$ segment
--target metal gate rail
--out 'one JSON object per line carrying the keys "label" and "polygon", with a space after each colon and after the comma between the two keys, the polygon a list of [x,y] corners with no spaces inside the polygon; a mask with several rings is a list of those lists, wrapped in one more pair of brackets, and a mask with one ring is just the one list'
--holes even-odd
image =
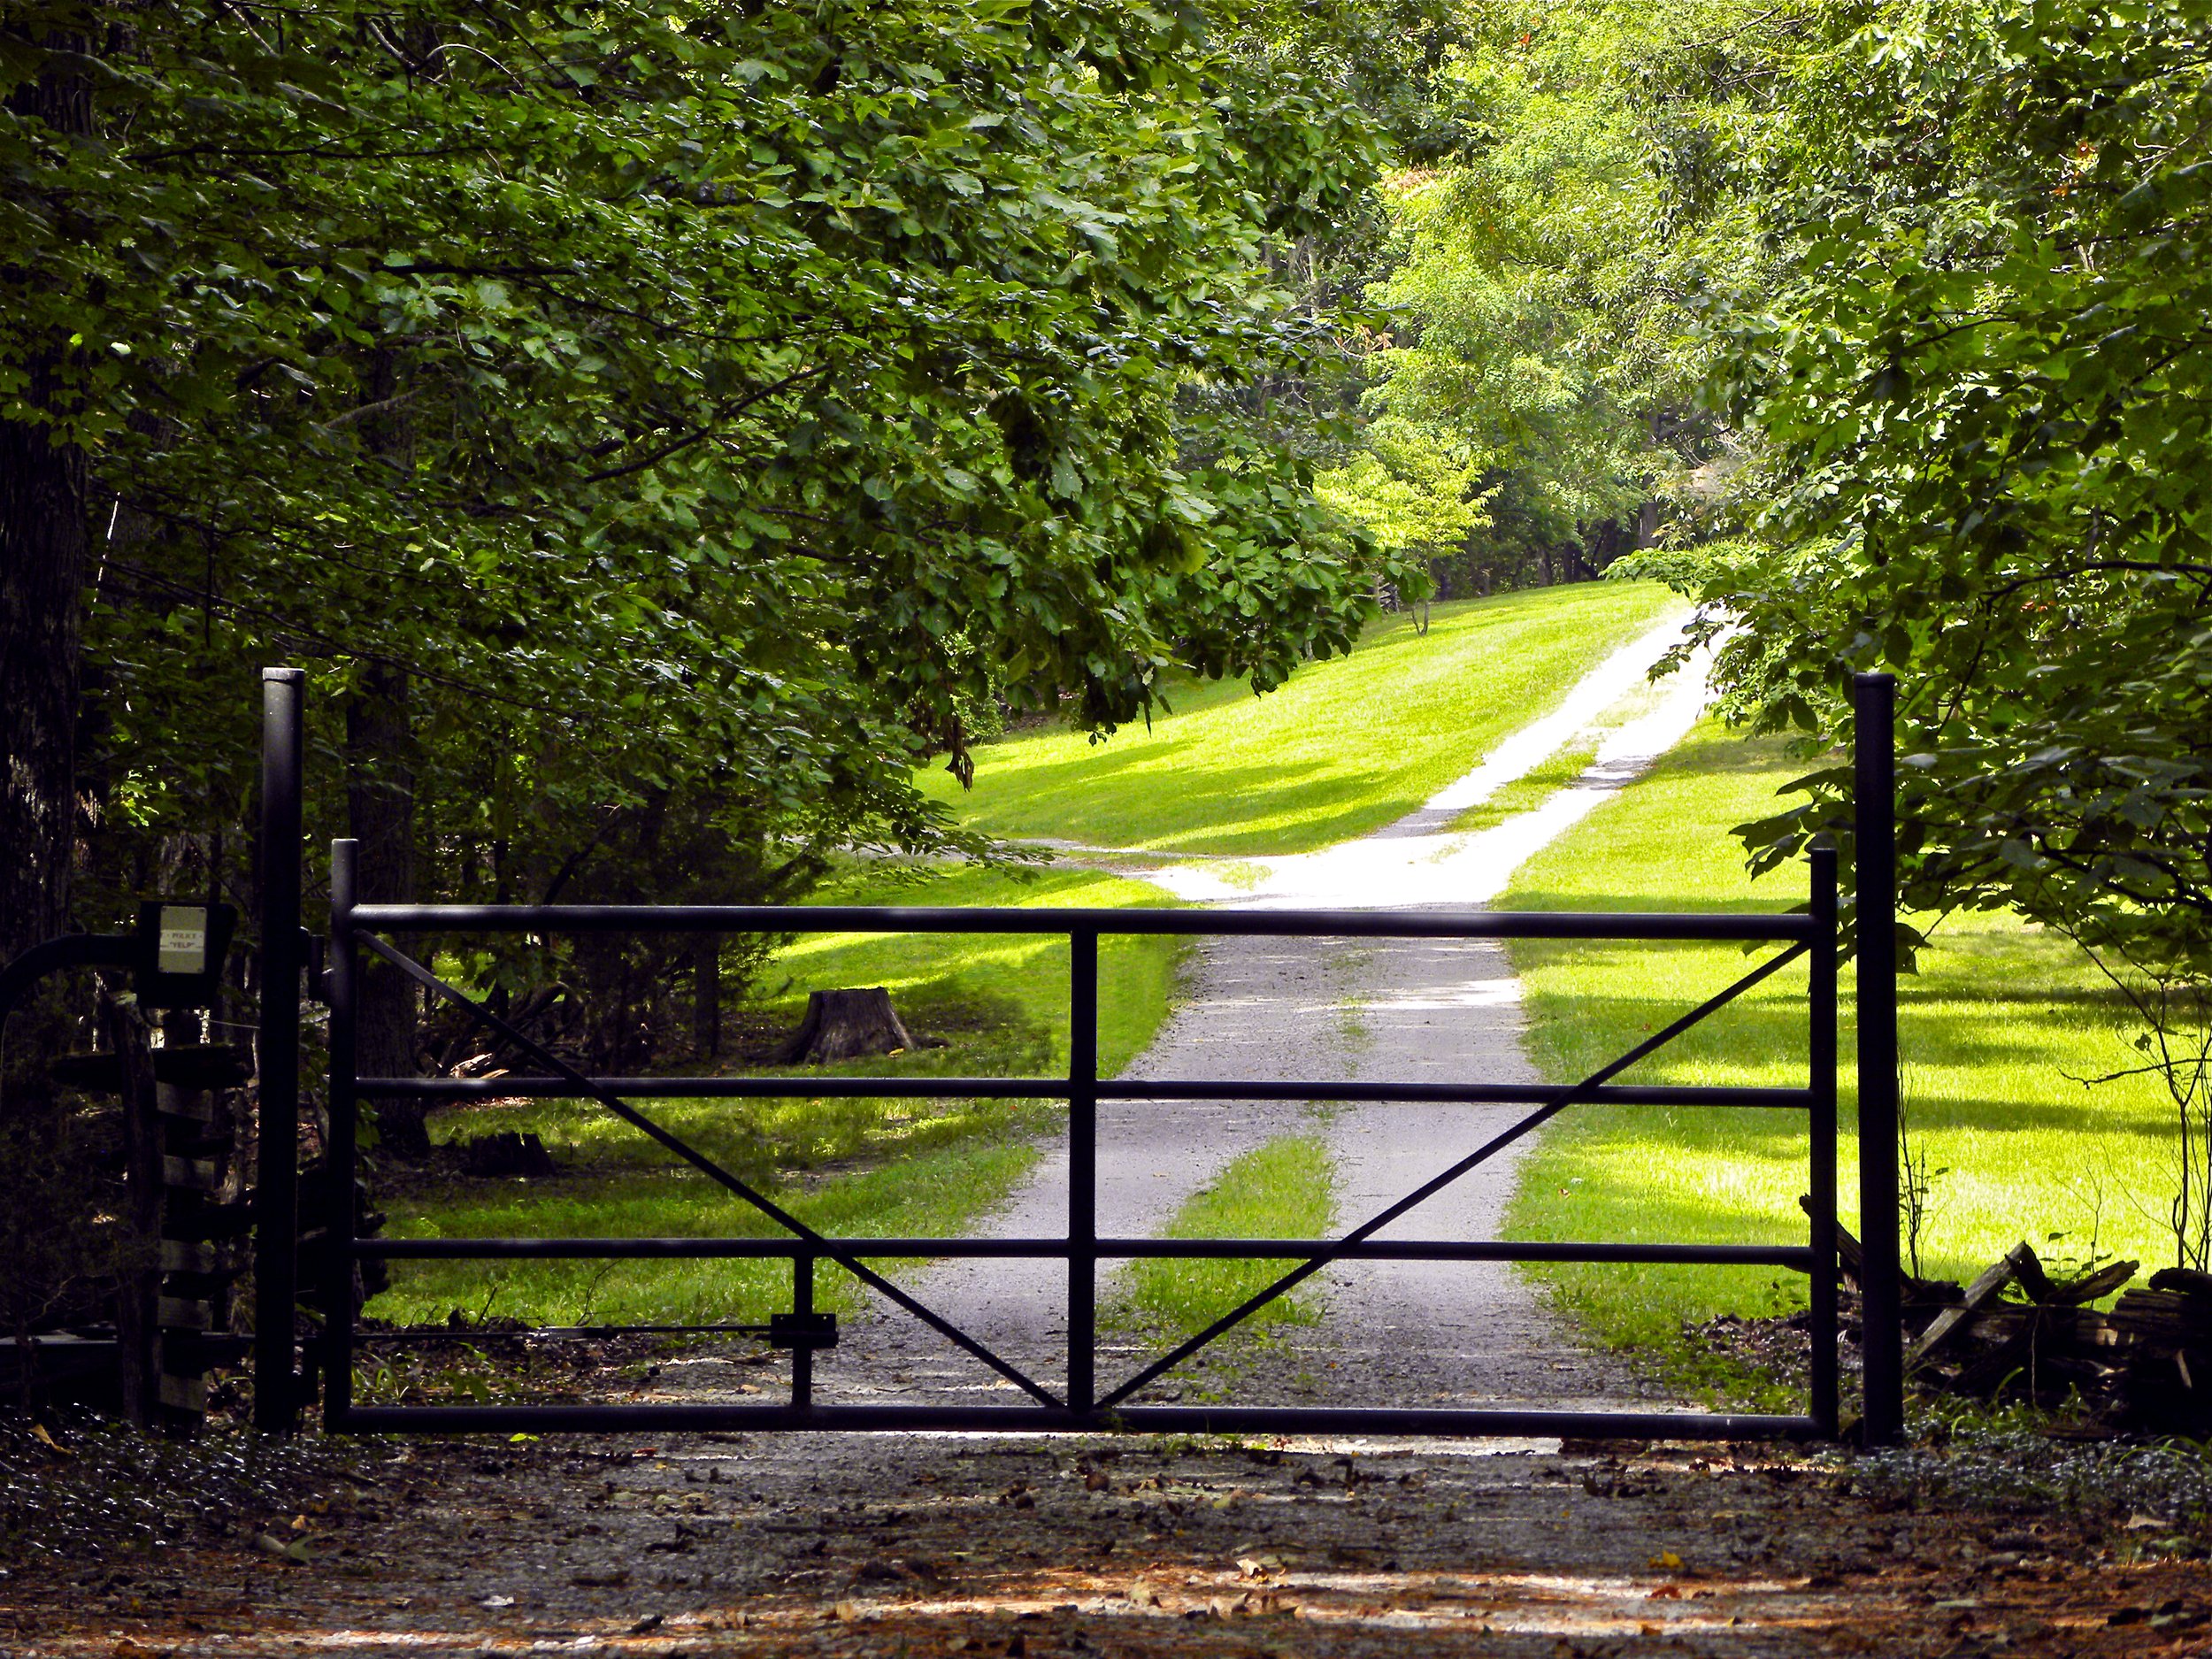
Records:
{"label": "metal gate rail", "polygon": [[[332,1192],[350,1193],[357,1106],[362,1098],[592,1098],[786,1230],[787,1238],[358,1240],[347,1203],[327,1217],[328,1307],[336,1311],[322,1351],[326,1425],[334,1431],[616,1431],[626,1428],[1118,1430],[1177,1432],[1660,1435],[1727,1439],[1832,1438],[1838,1432],[1836,1200],[1837,913],[1834,853],[1813,854],[1811,905],[1798,915],[1724,914],[1020,910],[821,907],[399,905],[355,903],[354,843],[333,847],[331,1038]],[[1508,1261],[1753,1265],[1793,1269],[1811,1278],[1812,1370],[1808,1411],[1796,1415],[1321,1407],[1149,1406],[1133,1403],[1138,1391],[1266,1303],[1333,1263],[1382,1260]],[[576,1071],[389,941],[387,935],[467,933],[845,933],[1059,935],[1070,941],[1070,1065],[1065,1076],[1012,1078],[593,1078]],[[1102,1079],[1097,1072],[1098,940],[1132,935],[1739,942],[1782,948],[1747,973],[1579,1083],[1560,1086]],[[359,1260],[788,1258],[793,1271],[792,1399],[782,1405],[364,1406],[354,1403],[350,1283]],[[634,1101],[669,1098],[797,1096],[1066,1100],[1070,1164],[1067,1236],[1041,1239],[861,1239],[825,1237],[654,1121]],[[1095,1233],[1095,1133],[1099,1102],[1242,1100],[1517,1104],[1532,1110],[1404,1197],[1334,1240],[1170,1240],[1102,1237]],[[1760,1245],[1380,1240],[1382,1227],[1568,1108],[1632,1104],[1804,1110],[1809,1115],[1810,1227],[1806,1243]],[[840,1264],[1029,1394],[1027,1406],[951,1407],[816,1404],[812,1396],[813,1267],[821,1260]],[[1063,1259],[1068,1265],[1066,1382],[1056,1393],[939,1316],[869,1263],[910,1257]],[[1128,1377],[1102,1389],[1095,1371],[1097,1263],[1104,1260],[1153,1258],[1295,1260],[1272,1285]],[[383,958],[522,1051],[545,1075],[488,1080],[356,1076],[353,1002],[363,952]],[[1799,957],[1809,962],[1807,1078],[1802,1087],[1685,1087],[1615,1083],[1612,1079]]]}

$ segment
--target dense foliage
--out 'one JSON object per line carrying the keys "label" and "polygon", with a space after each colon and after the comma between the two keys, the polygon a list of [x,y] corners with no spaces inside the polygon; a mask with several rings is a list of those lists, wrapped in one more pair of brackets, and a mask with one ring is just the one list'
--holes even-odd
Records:
{"label": "dense foliage", "polygon": [[[1657,7],[1598,1],[1564,7],[1488,0],[1463,9],[1462,42],[1437,77],[1435,96],[1460,136],[1452,151],[1393,178],[1400,260],[1375,296],[1390,313],[1390,342],[1376,357],[1370,448],[1350,483],[1385,505],[1369,521],[1385,541],[1421,546],[1454,591],[1589,574],[1629,548],[1651,546],[1666,518],[1694,518],[1709,463],[1728,454],[1727,435],[1697,398],[1707,354],[1694,328],[1695,310],[1717,289],[1740,288],[1754,260],[1744,231],[1747,203],[1717,171],[1716,135],[1768,96],[1775,62],[1789,53],[1795,10],[1690,0]],[[1448,548],[1425,526],[1401,526],[1377,475],[1461,513]]]}
{"label": "dense foliage", "polygon": [[[1847,735],[1848,676],[1883,668],[1901,677],[1908,897],[1923,908],[2014,905],[2152,971],[2212,972],[2212,438],[2211,216],[2212,36],[2196,1],[1947,0],[1945,4],[1835,9],[1752,152],[1779,276],[1768,304],[1724,319],[1732,405],[1762,444],[1753,494],[1766,500],[1767,554],[1733,562],[1709,587],[1713,617],[1743,623],[1722,664],[1736,709],[1760,725]],[[1813,779],[1806,805],[1752,832],[1770,863],[1838,822],[1847,780],[1832,772]]]}
{"label": "dense foliage", "polygon": [[[910,778],[1014,710],[1059,708],[1092,730],[1143,715],[1172,669],[1275,684],[1300,661],[1348,649],[1379,583],[1467,588],[1587,572],[1631,545],[1704,596],[1732,713],[1824,748],[1847,736],[1848,676],[1886,666],[1906,683],[1908,871],[1915,903],[2017,905],[2159,974],[2212,972],[2207,514],[2207,13],[2202,0],[1668,0],[1265,3],[518,6],[449,0],[249,10],[38,0],[0,24],[0,537],[9,556],[0,600],[0,825],[89,920],[150,886],[240,886],[255,665],[290,658],[316,670],[315,833],[361,836],[371,892],[484,897],[783,897],[841,844],[957,841]],[[565,963],[596,1001],[592,1045],[611,1055],[643,1041],[675,959]],[[1747,832],[1770,865],[1839,826],[1844,778],[1824,772],[1802,806]],[[46,902],[0,870],[0,948]],[[1732,499],[1755,534],[1696,556]],[[517,992],[547,968],[485,959],[477,971]],[[84,695],[23,664],[80,659]]]}
{"label": "dense foliage", "polygon": [[316,832],[360,834],[371,890],[485,897],[780,895],[853,840],[941,845],[949,833],[909,780],[932,752],[964,769],[972,725],[1008,702],[1106,727],[1144,713],[1170,667],[1274,685],[1300,661],[1349,648],[1384,565],[1313,498],[1305,460],[1261,445],[1209,389],[1297,369],[1328,330],[1279,282],[1264,252],[1345,218],[1375,169],[1372,125],[1223,10],[1003,4],[485,6],[456,0],[256,10],[197,4],[152,9],[61,1],[11,7],[0,35],[1,423],[80,465],[88,680],[79,776],[41,782],[86,803],[81,917],[150,879],[234,881],[214,850],[245,821],[256,664],[305,662],[319,709]]}

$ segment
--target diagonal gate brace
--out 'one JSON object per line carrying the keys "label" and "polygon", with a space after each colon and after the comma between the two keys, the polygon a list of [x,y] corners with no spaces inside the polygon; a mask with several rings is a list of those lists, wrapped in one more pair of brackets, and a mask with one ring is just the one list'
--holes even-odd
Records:
{"label": "diagonal gate brace", "polygon": [[[482,1004],[438,978],[432,971],[373,934],[364,932],[355,937],[404,973],[518,1048],[524,1053],[815,1248],[819,1256],[832,1260],[1048,1407],[1061,1409],[1064,1403],[1043,1386],[932,1310],[864,1262],[847,1247],[815,1231],[771,1199],[526,1035]],[[830,1346],[831,1340],[794,1344],[807,1348]]]}
{"label": "diagonal gate brace", "polygon": [[1098,1402],[1102,1410],[1117,1405],[1333,1262],[1342,1250],[1360,1243],[1571,1105],[1586,1102],[1599,1087],[1809,951],[1809,946],[1801,941],[1783,951],[1578,1083],[1563,1096],[1528,1114],[1460,1161],[1320,1250],[1114,1389]]}

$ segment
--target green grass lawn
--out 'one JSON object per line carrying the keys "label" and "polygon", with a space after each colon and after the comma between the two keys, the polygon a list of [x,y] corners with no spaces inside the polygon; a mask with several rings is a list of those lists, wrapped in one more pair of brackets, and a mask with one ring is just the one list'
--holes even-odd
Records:
{"label": "green grass lawn", "polygon": [[[2008,917],[1954,918],[1901,988],[1901,1039],[1909,1123],[1939,1175],[1920,1247],[1925,1272],[1966,1278],[2024,1236],[2047,1255],[2085,1256],[2093,1248],[2160,1265],[2174,1254],[2162,1224],[2172,1141],[2161,1092],[2143,1079],[2089,1089],[2069,1079],[2124,1067],[2131,1056],[2123,1008],[2070,943]],[[1808,1146],[1801,1118],[1776,1112],[1622,1109],[1571,1111],[1545,1133],[1528,1161],[1508,1223],[1515,1238],[1801,1242]],[[1771,744],[1747,744],[1709,723],[1650,774],[1522,868],[1499,909],[1778,910],[1803,898],[1803,878],[1751,884],[1728,828],[1757,815],[1798,767]],[[1549,1078],[1574,1080],[1738,976],[1749,964],[1737,949],[1521,942],[1513,950],[1528,996],[1532,1056]],[[1755,1315],[1802,1305],[1805,1282],[1793,1275],[1741,1269],[1571,1267],[1541,1270],[1565,1302],[1615,1341],[1677,1345],[1681,1323],[1730,1310]],[[1678,1083],[1795,1083],[1804,1077],[1802,972],[1790,970],[1642,1064],[1630,1077]],[[1847,1225],[1855,1225],[1855,1095],[1848,1084],[1853,1037],[1847,1002],[1841,1182]]]}
{"label": "green grass lawn", "polygon": [[1306,666],[1276,693],[1255,698],[1240,681],[1187,685],[1173,692],[1174,712],[1121,731],[1101,745],[1061,729],[1014,735],[980,749],[974,790],[964,794],[941,772],[925,773],[925,789],[956,805],[965,823],[997,836],[1065,839],[1096,846],[1256,856],[1302,852],[1356,837],[1400,818],[1477,764],[1498,741],[1556,704],[1576,680],[1613,649],[1681,604],[1658,584],[1605,582],[1530,591],[1436,606],[1430,632],[1420,636],[1402,614],[1378,623],[1351,656]]}
{"label": "green grass lawn", "polygon": [[[643,1110],[826,1232],[859,1236],[957,1234],[1005,1198],[1034,1160],[1032,1137],[1060,1119],[1058,1102],[800,1098],[771,1101],[680,1099],[641,1102]],[[823,1075],[1056,1075],[1068,1062],[1066,941],[1025,935],[887,936],[827,934],[801,938],[772,960],[760,987],[767,1024],[795,1025],[810,989],[885,985],[917,1037],[940,1037],[948,1046],[820,1069]],[[389,1197],[389,1236],[774,1236],[779,1227],[590,1102],[549,1101],[446,1110],[431,1120],[437,1142],[513,1129],[540,1134],[564,1171],[546,1180],[445,1180],[399,1189]],[[619,1263],[394,1263],[394,1286],[371,1302],[371,1315],[403,1323],[443,1320],[453,1308],[535,1324],[750,1322],[789,1303],[789,1271],[780,1263],[735,1262]],[[1174,902],[1150,886],[1087,872],[1050,872],[1026,877],[974,868],[918,871],[861,864],[815,894],[818,903],[1131,907]],[[1101,1064],[1117,1070],[1148,1043],[1167,1009],[1179,941],[1123,937],[1101,941]],[[824,1266],[817,1281],[824,1307],[849,1308],[857,1299],[850,1276]]]}
{"label": "green grass lawn", "polygon": [[[1333,1167],[1325,1142],[1312,1135],[1279,1137],[1230,1162],[1213,1183],[1189,1200],[1157,1236],[1171,1239],[1326,1237],[1333,1221]],[[1295,1260],[1212,1261],[1146,1257],[1130,1263],[1116,1275],[1108,1306],[1114,1320],[1183,1338],[1211,1323],[1298,1264]],[[1310,1279],[1296,1290],[1256,1310],[1244,1324],[1254,1330],[1285,1323],[1310,1323],[1317,1317],[1317,1281]]]}

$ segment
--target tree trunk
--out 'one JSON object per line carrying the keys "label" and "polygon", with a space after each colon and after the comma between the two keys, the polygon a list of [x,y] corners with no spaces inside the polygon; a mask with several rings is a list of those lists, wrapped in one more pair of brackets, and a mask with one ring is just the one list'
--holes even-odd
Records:
{"label": "tree trunk", "polygon": [[720,964],[721,938],[706,934],[695,942],[693,962],[694,995],[693,1011],[693,1047],[699,1058],[710,1061],[718,1052],[720,1042],[721,999]]}
{"label": "tree trunk", "polygon": [[917,1046],[895,1010],[887,988],[875,987],[811,991],[802,1024],[770,1058],[777,1063],[819,1064],[912,1048]]}
{"label": "tree trunk", "polygon": [[[86,455],[80,447],[53,441],[43,424],[0,419],[0,961],[65,929],[75,806],[75,736],[79,716],[81,603],[88,555]],[[90,99],[84,80],[49,71],[12,93],[7,104],[12,114],[65,133],[90,133]],[[69,347],[58,339],[29,358],[23,401],[35,410],[57,404]],[[81,53],[85,42],[74,36],[48,36],[42,44]]]}
{"label": "tree trunk", "polygon": [[[406,670],[372,663],[347,713],[346,751],[349,822],[358,843],[358,895],[364,902],[406,902],[415,896],[416,791],[410,683]],[[392,966],[373,958],[364,963],[357,990],[357,1071],[364,1076],[410,1076],[416,1072],[417,1002],[414,984]],[[377,1102],[373,1118],[383,1148],[397,1156],[417,1160],[428,1155],[424,1101],[388,1100]]]}
{"label": "tree trunk", "polygon": [[[0,962],[67,929],[77,787],[75,738],[80,718],[82,600],[88,553],[86,453],[37,420],[0,420]],[[12,1021],[13,1042],[0,1033],[0,1301],[16,1339],[21,1402],[27,1417],[33,1386],[28,1336],[51,1291],[88,1263],[88,1246],[71,1200],[92,1194],[82,1171],[41,1164],[71,1148],[63,1111],[43,1060],[65,1044],[67,1027],[51,981]],[[86,81],[49,70],[9,94],[6,108],[17,119],[69,134],[91,133],[91,103]],[[34,411],[58,404],[70,348],[55,338],[27,353],[21,401]],[[81,54],[86,44],[80,35],[41,32],[39,45]],[[23,273],[0,266],[0,290],[19,287]]]}

